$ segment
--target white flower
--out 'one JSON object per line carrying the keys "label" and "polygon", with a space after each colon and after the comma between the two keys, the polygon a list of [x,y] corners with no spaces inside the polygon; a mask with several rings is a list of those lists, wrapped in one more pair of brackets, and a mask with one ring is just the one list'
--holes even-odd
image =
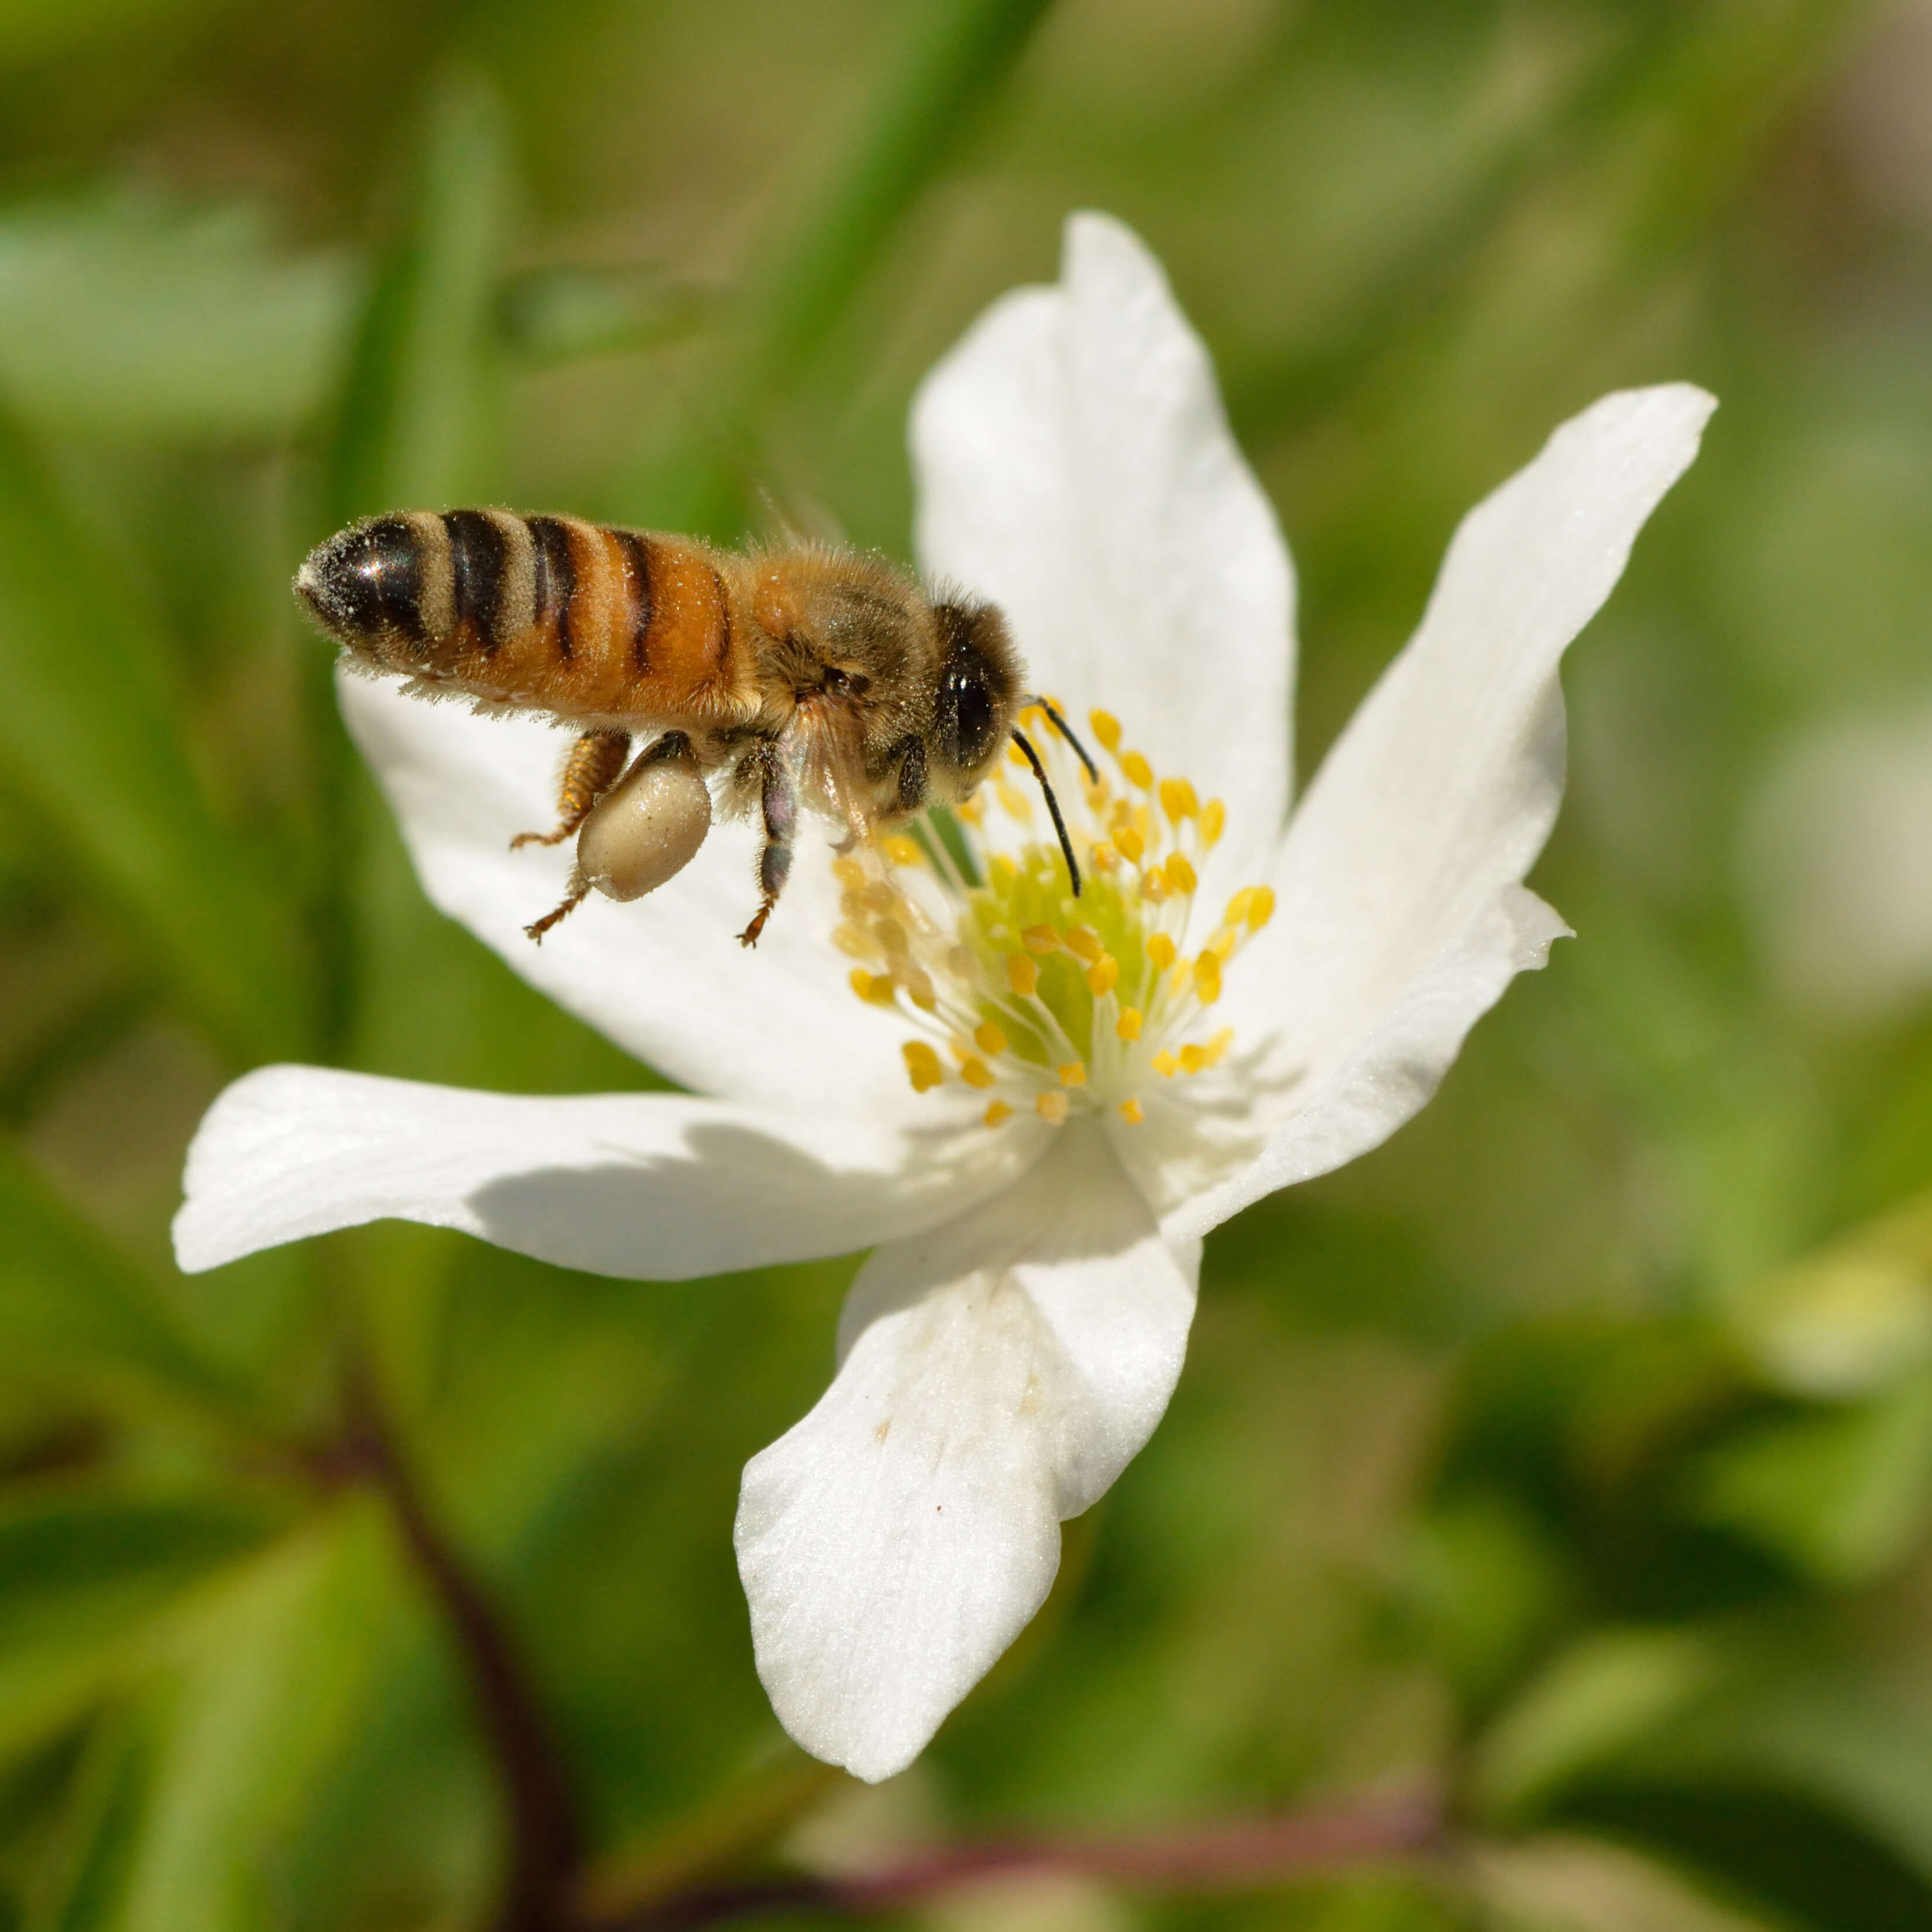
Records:
{"label": "white flower", "polygon": [[634,906],[593,902],[538,951],[520,931],[557,882],[508,840],[548,808],[559,740],[541,724],[481,720],[359,680],[344,685],[347,719],[394,802],[428,892],[538,986],[693,1094],[510,1098],[292,1066],[251,1074],[218,1101],[192,1148],[176,1237],[182,1266],[204,1269],[264,1246],[389,1215],[454,1227],[560,1264],[631,1277],[680,1278],[872,1247],[844,1310],[836,1379],[812,1412],[747,1466],[736,1534],[761,1676],[784,1725],[806,1748],[874,1780],[903,1768],[1040,1606],[1057,1568],[1059,1522],[1093,1504],[1150,1434],[1180,1370],[1204,1233],[1250,1201],[1372,1148],[1426,1101],[1475,1020],[1564,928],[1520,882],[1550,830],[1563,782],[1558,656],[1615,584],[1637,529],[1693,456],[1711,399],[1682,385],[1610,396],[1569,424],[1458,530],[1420,629],[1361,708],[1291,818],[1287,732],[1292,670],[1292,572],[1272,513],[1226,428],[1208,358],[1143,246],[1115,222],[1072,220],[1061,283],[999,301],[925,383],[912,421],[924,567],[1004,606],[1035,682],[1114,742],[1101,786],[1084,784],[1064,746],[1054,765],[1090,882],[1067,898],[1034,795],[1004,778],[983,790],[968,828],[985,883],[976,888],[898,840],[880,856],[801,866],[760,950],[740,950],[751,847],[726,832],[674,883]]}

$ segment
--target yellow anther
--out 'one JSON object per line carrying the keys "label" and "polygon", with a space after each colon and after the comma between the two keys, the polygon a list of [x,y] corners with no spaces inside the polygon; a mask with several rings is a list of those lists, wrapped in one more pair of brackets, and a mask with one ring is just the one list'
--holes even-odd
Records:
{"label": "yellow anther", "polygon": [[901,1048],[914,1090],[923,1093],[944,1083],[944,1072],[936,1051],[923,1040],[904,1042]]}
{"label": "yellow anther", "polygon": [[1154,817],[1147,805],[1141,804],[1132,806],[1130,815],[1130,822],[1141,838],[1144,846],[1151,848],[1158,843]]}
{"label": "yellow anther", "polygon": [[1194,816],[1199,810],[1198,800],[1191,782],[1184,778],[1168,777],[1160,780],[1158,793],[1162,809],[1170,822],[1177,826],[1183,819]]}
{"label": "yellow anther", "polygon": [[1113,872],[1118,862],[1119,854],[1112,844],[1102,840],[1089,847],[1088,857],[1094,872],[1103,873]]}
{"label": "yellow anther", "polygon": [[832,867],[834,878],[841,886],[854,891],[862,890],[867,882],[867,873],[858,860],[849,856],[835,857]]}
{"label": "yellow anther", "polygon": [[1130,862],[1138,866],[1144,854],[1144,845],[1140,836],[1130,824],[1123,824],[1116,828],[1114,842],[1120,853]]}
{"label": "yellow anther", "polygon": [[982,1060],[974,1058],[966,1060],[961,1067],[961,1078],[969,1085],[983,1090],[996,1084],[996,1077]]}
{"label": "yellow anther", "polygon": [[1226,825],[1226,806],[1222,800],[1213,798],[1202,808],[1199,820],[1199,834],[1204,845],[1211,848],[1222,836]]}
{"label": "yellow anther", "polygon": [[1141,881],[1142,895],[1150,904],[1159,904],[1164,903],[1170,895],[1170,890],[1165,874],[1158,868],[1150,868],[1144,873]]}
{"label": "yellow anther", "polygon": [[1191,894],[1197,886],[1198,880],[1193,868],[1184,854],[1177,851],[1170,854],[1164,862],[1162,870],[1168,886],[1175,892],[1183,894]]}
{"label": "yellow anther", "polygon": [[1060,943],[1060,936],[1052,926],[1036,924],[1025,929],[1022,934],[1022,943],[1030,952],[1044,957],[1058,950]]}
{"label": "yellow anther", "polygon": [[1211,1066],[1219,1063],[1234,1039],[1233,1029],[1225,1028],[1218,1030],[1206,1043],[1207,1064]]}
{"label": "yellow anther", "polygon": [[1138,1098],[1130,1098],[1119,1104],[1118,1112],[1123,1120],[1130,1126],[1143,1124],[1145,1116]]}
{"label": "yellow anther", "polygon": [[1230,898],[1223,916],[1223,925],[1226,928],[1238,928],[1244,926],[1257,889],[1251,886],[1240,889]]}
{"label": "yellow anther", "polygon": [[916,1007],[929,1014],[936,1012],[938,1004],[936,992],[928,976],[916,965],[905,962],[900,980],[909,998]]}
{"label": "yellow anther", "polygon": [[1012,1117],[1014,1111],[1008,1103],[1000,1100],[994,1100],[988,1104],[982,1117],[985,1125],[989,1128],[995,1128]]}
{"label": "yellow anther", "polygon": [[1104,956],[1105,947],[1098,934],[1090,928],[1083,926],[1075,926],[1066,929],[1062,940],[1069,951],[1090,965]]}
{"label": "yellow anther", "polygon": [[1154,1070],[1164,1078],[1172,1078],[1179,1070],[1179,1064],[1171,1052],[1163,1049],[1155,1054],[1150,1063]]}
{"label": "yellow anther", "polygon": [[1032,804],[1030,798],[1011,784],[1003,772],[996,776],[994,789],[1000,805],[1010,817],[1024,824],[1030,823],[1032,817]]}
{"label": "yellow anther", "polygon": [[1064,1091],[1053,1090],[1043,1092],[1037,1096],[1035,1104],[1037,1114],[1051,1124],[1058,1124],[1064,1123],[1068,1116],[1070,1108],[1068,1097]]}
{"label": "yellow anther", "polygon": [[1156,932],[1150,936],[1146,942],[1147,956],[1156,969],[1164,970],[1174,965],[1177,957],[1177,947],[1172,938],[1166,933]]}
{"label": "yellow anther", "polygon": [[873,881],[856,895],[860,905],[865,910],[876,914],[890,913],[898,901],[894,889],[882,881]]}
{"label": "yellow anther", "polygon": [[1090,992],[1097,998],[1111,991],[1118,982],[1120,971],[1118,962],[1111,956],[1105,953],[1088,971],[1086,979]]}
{"label": "yellow anther", "polygon": [[985,808],[983,798],[976,792],[954,806],[953,809],[957,815],[966,822],[976,826],[982,823]]}
{"label": "yellow anther", "polygon": [[1040,970],[1034,960],[1024,953],[1006,955],[1006,966],[1010,986],[1014,993],[1022,997],[1030,996],[1036,990]]}
{"label": "yellow anther", "polygon": [[916,842],[910,837],[902,835],[894,835],[882,841],[882,849],[886,856],[895,865],[903,866],[915,866],[923,862],[924,855]]}
{"label": "yellow anther", "polygon": [[1264,885],[1249,889],[1252,895],[1246,914],[1246,922],[1251,932],[1258,932],[1268,924],[1275,908],[1276,896],[1272,889]]}
{"label": "yellow anther", "polygon": [[1090,711],[1088,722],[1094,736],[1109,754],[1116,751],[1120,741],[1122,728],[1118,719],[1104,710],[1096,709]]}
{"label": "yellow anther", "polygon": [[834,946],[848,956],[860,958],[871,958],[873,950],[869,938],[860,928],[848,922],[842,922],[834,928],[832,936]]}
{"label": "yellow anther", "polygon": [[1077,1061],[1060,1064],[1057,1070],[1059,1079],[1064,1087],[1083,1087],[1087,1082],[1087,1070],[1083,1062]]}
{"label": "yellow anther", "polygon": [[1128,1006],[1120,1012],[1116,1025],[1117,1036],[1123,1041],[1132,1041],[1140,1037],[1144,1018],[1138,1010]]}
{"label": "yellow anther", "polygon": [[1006,1050],[1008,1042],[1006,1036],[998,1026],[990,1022],[982,1023],[976,1030],[973,1037],[982,1052],[989,1058],[997,1057]]}
{"label": "yellow anther", "polygon": [[1203,1006],[1212,1004],[1220,998],[1222,989],[1221,962],[1212,952],[1204,952],[1197,959],[1193,968],[1192,980],[1194,994]]}
{"label": "yellow anther", "polygon": [[1183,1072],[1190,1075],[1197,1073],[1210,1064],[1208,1050],[1202,1046],[1190,1043],[1184,1045],[1180,1052],[1180,1062]]}
{"label": "yellow anther", "polygon": [[1010,890],[1017,882],[1018,877],[1018,867],[1010,856],[1001,854],[994,855],[989,862],[988,872],[992,883],[996,890],[1003,892]]}
{"label": "yellow anther", "polygon": [[1137,751],[1130,751],[1121,754],[1120,761],[1123,773],[1134,786],[1143,790],[1150,789],[1154,782],[1152,770],[1146,758]]}
{"label": "yellow anther", "polygon": [[902,958],[909,952],[909,940],[904,928],[896,919],[887,917],[878,920],[874,926],[872,935],[881,950],[890,956]]}
{"label": "yellow anther", "polygon": [[1024,769],[1028,768],[1028,762],[1016,741],[1010,741],[1006,748],[1009,760],[1013,766]]}
{"label": "yellow anther", "polygon": [[849,977],[853,990],[862,1000],[884,1007],[895,1004],[896,981],[890,974],[874,976],[862,968],[854,968]]}
{"label": "yellow anther", "polygon": [[1213,954],[1225,964],[1234,950],[1240,936],[1238,931],[1225,926],[1216,931],[1209,941],[1205,950]]}

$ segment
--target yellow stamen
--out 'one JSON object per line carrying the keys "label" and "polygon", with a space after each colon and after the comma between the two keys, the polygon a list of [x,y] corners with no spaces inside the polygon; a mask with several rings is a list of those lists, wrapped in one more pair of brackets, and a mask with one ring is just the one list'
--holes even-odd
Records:
{"label": "yellow stamen", "polygon": [[1088,854],[1089,862],[1094,870],[1100,872],[1111,872],[1118,862],[1118,854],[1112,845],[1104,841],[1095,844],[1090,848]]}
{"label": "yellow stamen", "polygon": [[1138,1098],[1130,1098],[1120,1104],[1118,1112],[1123,1120],[1130,1126],[1143,1124],[1145,1116]]}
{"label": "yellow stamen", "polygon": [[922,862],[924,856],[917,842],[910,837],[902,835],[894,835],[883,840],[883,849],[888,859],[894,864],[902,866],[916,866]]}
{"label": "yellow stamen", "polygon": [[1060,1065],[1058,1069],[1058,1077],[1064,1087],[1076,1087],[1085,1085],[1087,1080],[1087,1070],[1083,1062],[1076,1061]]}
{"label": "yellow stamen", "polygon": [[1174,965],[1177,956],[1177,948],[1174,940],[1166,933],[1156,933],[1150,937],[1146,944],[1146,956],[1156,969],[1164,970]]}
{"label": "yellow stamen", "polygon": [[1199,833],[1204,845],[1210,848],[1217,843],[1225,830],[1226,807],[1222,800],[1210,800],[1202,809],[1199,820]]}
{"label": "yellow stamen", "polygon": [[1163,778],[1160,782],[1159,795],[1162,808],[1171,823],[1178,827],[1182,819],[1194,816],[1199,810],[1198,800],[1192,783],[1184,778]]}
{"label": "yellow stamen", "polygon": [[1021,997],[1031,996],[1037,988],[1040,970],[1034,960],[1024,953],[1006,956],[1006,965],[1009,979],[1012,992]]}
{"label": "yellow stamen", "polygon": [[1140,1037],[1144,1018],[1138,1010],[1128,1006],[1121,1011],[1116,1024],[1116,1036],[1124,1041],[1132,1041]]}
{"label": "yellow stamen", "polygon": [[982,1090],[996,1084],[995,1076],[982,1060],[974,1057],[965,1060],[961,1068],[961,1077],[968,1084]]}
{"label": "yellow stamen", "polygon": [[1170,896],[1170,890],[1164,872],[1151,868],[1143,874],[1142,883],[1142,895],[1149,902],[1156,904],[1163,904]]}
{"label": "yellow stamen", "polygon": [[944,1083],[944,1070],[935,1050],[923,1040],[904,1042],[901,1048],[914,1090],[922,1093]]}
{"label": "yellow stamen", "polygon": [[1035,1104],[1037,1114],[1051,1124],[1058,1124],[1064,1123],[1067,1118],[1070,1109],[1070,1103],[1066,1093],[1055,1090],[1041,1093],[1036,1098]]}
{"label": "yellow stamen", "polygon": [[1179,1058],[1182,1070],[1187,1074],[1198,1073],[1210,1063],[1206,1048],[1191,1043],[1182,1046]]}
{"label": "yellow stamen", "polygon": [[1218,1030],[1207,1043],[1207,1064],[1210,1066],[1218,1064],[1232,1043],[1234,1037],[1233,1029],[1225,1028]]}
{"label": "yellow stamen", "polygon": [[1179,1064],[1171,1052],[1163,1049],[1155,1054],[1150,1063],[1154,1070],[1164,1078],[1172,1078],[1179,1070]]}
{"label": "yellow stamen", "polygon": [[985,1125],[989,1128],[996,1128],[1012,1115],[1014,1110],[1007,1102],[996,1100],[988,1105],[982,1118]]}
{"label": "yellow stamen", "polygon": [[1212,954],[1225,964],[1235,949],[1240,936],[1238,932],[1228,926],[1223,926],[1214,934],[1204,950]]}
{"label": "yellow stamen", "polygon": [[1250,888],[1252,896],[1245,916],[1250,932],[1258,932],[1268,924],[1275,908],[1276,896],[1272,889],[1264,885]]}
{"label": "yellow stamen", "polygon": [[1060,937],[1050,926],[1036,925],[1024,929],[1022,935],[1022,942],[1030,952],[1044,956],[1057,952],[1060,943]]}
{"label": "yellow stamen", "polygon": [[1163,866],[1163,873],[1169,886],[1177,892],[1190,895],[1196,889],[1198,880],[1192,865],[1182,853],[1177,851],[1169,854]]}
{"label": "yellow stamen", "polygon": [[1119,720],[1104,710],[1096,709],[1089,712],[1089,723],[1094,735],[1104,749],[1111,754],[1117,750],[1120,741],[1122,730]]}
{"label": "yellow stamen", "polygon": [[1017,882],[1019,875],[1017,866],[1009,855],[1000,854],[994,856],[989,862],[988,871],[992,882],[996,890],[1002,894],[1010,892]]}
{"label": "yellow stamen", "polygon": [[1006,1036],[998,1025],[990,1022],[982,1023],[976,1030],[973,1037],[982,1052],[989,1058],[997,1057],[1006,1050],[1008,1042]]}
{"label": "yellow stamen", "polygon": [[1123,773],[1132,784],[1143,790],[1150,789],[1154,781],[1152,770],[1147,759],[1138,751],[1130,751],[1122,754],[1120,761]]}
{"label": "yellow stamen", "polygon": [[1213,1004],[1220,998],[1222,988],[1221,962],[1212,952],[1204,952],[1196,961],[1192,977],[1196,998],[1204,1005]]}
{"label": "yellow stamen", "polygon": [[1010,741],[1007,748],[1008,760],[1014,766],[1023,769],[1028,769],[1028,762],[1017,742]]}
{"label": "yellow stamen", "polygon": [[1114,842],[1120,853],[1130,862],[1138,866],[1144,854],[1144,845],[1138,833],[1128,824],[1124,824],[1116,828]]}
{"label": "yellow stamen", "polygon": [[1090,928],[1082,926],[1076,926],[1067,929],[1062,938],[1067,950],[1088,964],[1092,964],[1104,955],[1105,948],[1098,934]]}
{"label": "yellow stamen", "polygon": [[861,958],[870,957],[873,950],[867,937],[860,929],[848,923],[842,923],[835,928],[832,936],[835,946],[848,956]]}
{"label": "yellow stamen", "polygon": [[862,890],[868,882],[867,874],[858,860],[848,856],[834,858],[832,867],[834,878],[844,889],[855,892]]}
{"label": "yellow stamen", "polygon": [[896,982],[890,974],[874,976],[862,968],[854,968],[848,977],[854,991],[862,1000],[884,1007],[895,1004]]}
{"label": "yellow stamen", "polygon": [[1104,954],[1088,970],[1086,977],[1089,989],[1096,998],[1112,990],[1118,980],[1120,970],[1118,962],[1110,955]]}
{"label": "yellow stamen", "polygon": [[1031,822],[1032,804],[1029,797],[1011,784],[1003,772],[995,776],[994,790],[1000,806],[1010,817],[1024,824]]}

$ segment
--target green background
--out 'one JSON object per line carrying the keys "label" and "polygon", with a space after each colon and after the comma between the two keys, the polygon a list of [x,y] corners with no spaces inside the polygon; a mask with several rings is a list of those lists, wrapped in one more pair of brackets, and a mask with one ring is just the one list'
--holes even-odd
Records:
{"label": "green background", "polygon": [[[1871,957],[1860,928],[1806,894],[1819,866],[1909,920],[1932,874],[1834,827],[1830,785],[1778,808],[1780,773],[1847,720],[1904,730],[1932,704],[1932,10],[1793,0],[943,0],[430,4],[424,0],[0,0],[0,1928],[152,1932],[484,1926],[505,1858],[500,1800],[446,1621],[338,1439],[345,1354],[368,1358],[440,1522],[503,1609],[563,1744],[607,1913],[701,1877],[877,1859],[975,1832],[1143,1830],[1427,1786],[1448,1795],[1454,1833],[1418,1864],[1165,1898],[1070,1880],[908,1907],[901,1921],[950,1927],[1885,1931],[1932,1924],[1932,940],[1853,1000],[1790,966],[1793,947]],[[1579,932],[1480,1025],[1436,1103],[1377,1154],[1251,1210],[1210,1240],[1191,1358],[1168,1420],[1108,1498],[1074,1526],[1048,1606],[907,1778],[873,1792],[811,1765],[778,1732],[755,1680],[728,1538],[740,1466],[816,1399],[850,1262],[663,1288],[572,1276],[430,1230],[382,1226],[183,1280],[166,1243],[187,1137],[226,1079],[274,1058],[524,1092],[603,1090],[649,1078],[428,909],[334,715],[328,661],[286,589],[306,547],[356,514],[492,500],[742,536],[766,491],[902,556],[910,508],[902,423],[919,375],[998,292],[1054,274],[1060,220],[1081,206],[1119,214],[1154,246],[1218,361],[1236,432],[1278,506],[1302,573],[1304,770],[1413,624],[1454,518],[1603,390],[1683,376],[1723,398],[1706,448],[1570,664],[1571,793],[1536,883]]]}

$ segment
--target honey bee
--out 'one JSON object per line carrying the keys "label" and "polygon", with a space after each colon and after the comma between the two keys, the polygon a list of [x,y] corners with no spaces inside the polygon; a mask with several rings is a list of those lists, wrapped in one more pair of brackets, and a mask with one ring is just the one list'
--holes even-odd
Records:
{"label": "honey bee", "polygon": [[998,609],[968,597],[928,596],[910,576],[874,554],[803,543],[740,555],[686,537],[488,508],[388,514],[356,524],[318,546],[301,566],[294,587],[355,669],[401,675],[414,695],[468,697],[482,710],[542,716],[580,734],[562,771],[556,829],[521,835],[512,844],[578,841],[568,897],[525,930],[537,940],[595,890],[620,901],[641,897],[682,871],[709,834],[714,788],[725,812],[760,823],[758,908],[739,938],[754,945],[785,886],[801,807],[842,826],[847,843],[936,804],[957,805],[973,791],[1011,737],[1042,784],[1077,895],[1079,872],[1040,758],[1014,722],[1024,704],[1021,664]]}

